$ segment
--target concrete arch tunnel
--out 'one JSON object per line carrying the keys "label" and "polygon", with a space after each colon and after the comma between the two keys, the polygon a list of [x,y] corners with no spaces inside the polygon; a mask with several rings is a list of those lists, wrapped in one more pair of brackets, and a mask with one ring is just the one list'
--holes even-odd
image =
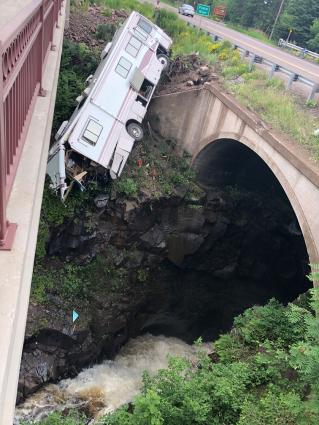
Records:
{"label": "concrete arch tunnel", "polygon": [[209,142],[207,140],[202,144],[203,148],[194,154],[193,159],[193,164],[198,173],[198,177],[199,181],[204,187],[211,184],[228,186],[234,184],[249,190],[261,190],[281,197],[285,196],[295,214],[296,218],[304,239],[307,250],[310,263],[314,264],[318,262],[318,252],[314,237],[310,228],[303,208],[294,190],[287,177],[268,154],[260,150],[256,152],[253,145],[246,139],[242,139],[239,134],[223,133],[213,135],[213,140]]}
{"label": "concrete arch tunnel", "polygon": [[[268,170],[278,183],[287,198],[296,216],[305,241],[310,264],[319,264],[319,170],[307,159],[309,155],[285,135],[279,133],[270,128],[254,113],[241,106],[232,96],[223,92],[219,85],[206,83],[203,88],[191,90],[155,97],[148,114],[148,119],[153,129],[166,138],[176,142],[177,148],[185,150],[191,155],[195,167],[208,170],[207,164],[214,158],[214,166],[220,170],[219,175],[215,169],[215,179],[221,178],[223,166],[232,167],[232,175],[237,169],[237,179],[242,175],[240,160],[244,157],[249,162],[254,179],[261,175],[260,170]],[[203,178],[203,170],[199,175],[199,179]],[[214,171],[210,171],[212,177]]]}

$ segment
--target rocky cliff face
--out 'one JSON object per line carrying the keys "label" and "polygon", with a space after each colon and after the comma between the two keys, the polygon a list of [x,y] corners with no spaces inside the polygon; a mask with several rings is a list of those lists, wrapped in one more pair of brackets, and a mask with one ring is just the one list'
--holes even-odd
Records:
{"label": "rocky cliff face", "polygon": [[[57,288],[50,289],[48,295],[49,304],[40,305],[31,302],[19,384],[19,400],[28,395],[45,383],[76,374],[84,367],[105,357],[111,358],[128,339],[144,332],[177,336],[189,342],[202,335],[208,341],[230,327],[234,316],[253,304],[262,303],[274,296],[284,301],[291,300],[309,287],[304,277],[307,261],[302,236],[289,225],[295,219],[275,200],[258,198],[254,193],[240,193],[234,190],[198,192],[197,196],[189,196],[186,186],[177,186],[171,195],[154,199],[146,190],[140,190],[135,197],[119,196],[113,198],[106,194],[101,194],[90,201],[90,208],[53,229],[48,242],[46,260],[49,268],[57,270],[66,262],[74,267],[84,268],[97,261],[97,265],[85,275],[88,281],[85,296],[70,300],[62,297]],[[71,324],[70,315],[74,307],[81,315],[75,327]]]}

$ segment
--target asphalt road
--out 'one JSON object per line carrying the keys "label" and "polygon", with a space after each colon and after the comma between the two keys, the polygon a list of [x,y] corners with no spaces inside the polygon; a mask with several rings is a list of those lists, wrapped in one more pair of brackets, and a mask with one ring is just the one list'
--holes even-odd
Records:
{"label": "asphalt road", "polygon": [[[270,61],[299,75],[319,84],[319,65],[314,64],[290,54],[278,47],[268,45],[260,41],[234,30],[228,28],[224,25],[203,17],[196,15],[193,18],[179,15],[181,19],[201,27],[201,28],[225,39],[236,45],[236,44],[250,52]],[[160,6],[177,13],[177,9],[164,3],[160,3]],[[155,5],[154,1],[150,0],[145,0]]]}

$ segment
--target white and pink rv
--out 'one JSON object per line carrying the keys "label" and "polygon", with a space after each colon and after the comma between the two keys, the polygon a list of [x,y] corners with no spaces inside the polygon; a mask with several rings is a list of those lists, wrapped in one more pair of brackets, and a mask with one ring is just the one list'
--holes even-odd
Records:
{"label": "white and pink rv", "polygon": [[51,179],[53,188],[60,191],[62,200],[66,196],[70,187],[76,180],[80,185],[87,172],[88,167],[101,166],[109,170],[112,179],[119,177],[135,142],[142,139],[143,135],[141,124],[163,69],[168,65],[167,53],[172,43],[171,39],[157,26],[137,12],[133,12],[116,33],[111,43],[106,45],[101,55],[101,61],[95,73],[87,79],[88,86],[77,99],[78,105],[70,119],[62,124],[56,135],[56,142],[50,150],[47,171]]}

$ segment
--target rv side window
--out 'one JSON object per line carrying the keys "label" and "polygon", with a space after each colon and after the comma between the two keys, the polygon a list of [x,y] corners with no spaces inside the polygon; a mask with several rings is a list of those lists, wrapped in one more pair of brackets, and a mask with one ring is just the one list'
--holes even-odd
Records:
{"label": "rv side window", "polygon": [[141,28],[137,27],[135,29],[135,33],[136,37],[137,37],[144,42],[147,41],[147,35]]}
{"label": "rv side window", "polygon": [[132,57],[136,57],[137,56],[142,45],[141,41],[139,41],[136,37],[132,36],[128,43],[126,47],[126,50]]}
{"label": "rv side window", "polygon": [[132,63],[125,58],[123,57],[121,57],[119,61],[117,67],[116,65],[115,71],[124,78],[127,78],[129,72],[132,66]]}
{"label": "rv side window", "polygon": [[152,31],[152,25],[145,21],[144,19],[140,18],[138,23],[137,25],[143,30],[147,33],[150,34]]}
{"label": "rv side window", "polygon": [[86,141],[93,145],[97,145],[96,144],[100,135],[102,131],[103,127],[95,121],[91,119],[90,119],[83,133],[83,134],[82,138]]}

